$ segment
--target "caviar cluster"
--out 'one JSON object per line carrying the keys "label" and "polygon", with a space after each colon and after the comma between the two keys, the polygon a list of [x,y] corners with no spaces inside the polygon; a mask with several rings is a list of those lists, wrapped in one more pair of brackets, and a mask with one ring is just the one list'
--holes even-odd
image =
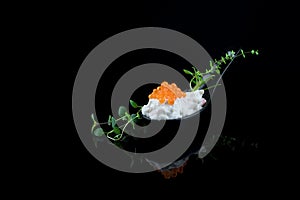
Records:
{"label": "caviar cluster", "polygon": [[153,90],[153,92],[148,96],[150,100],[151,99],[157,99],[162,104],[166,102],[166,100],[169,105],[173,105],[177,97],[178,98],[185,97],[186,95],[180,88],[179,89],[175,83],[169,84],[169,83],[165,81],[163,82],[162,82],[160,86]]}

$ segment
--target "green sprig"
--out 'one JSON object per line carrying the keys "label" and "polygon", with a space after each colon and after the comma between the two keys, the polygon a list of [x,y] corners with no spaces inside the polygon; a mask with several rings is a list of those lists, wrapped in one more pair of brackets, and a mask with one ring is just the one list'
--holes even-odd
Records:
{"label": "green sprig", "polygon": [[[259,55],[258,50],[245,51],[241,49],[237,55],[235,51],[232,51],[234,50],[228,51],[225,55],[225,57],[222,56],[219,60],[215,59],[214,61],[210,61],[209,63],[210,69],[206,69],[204,73],[202,73],[194,67],[192,67],[194,72],[192,72],[186,69],[182,69],[184,73],[192,76],[192,77],[189,84],[190,86],[191,91],[195,91],[199,89],[216,75],[213,74],[217,74],[220,75],[221,73],[221,66],[228,63],[225,61],[232,61],[236,58],[242,56],[245,58],[247,53],[248,54]],[[204,78],[206,74],[207,77],[208,75],[208,78]]]}
{"label": "green sprig", "polygon": [[[91,131],[91,133],[98,137],[100,137],[104,135],[108,138],[114,141],[118,141],[122,139],[123,137],[123,133],[130,123],[131,124],[133,129],[135,129],[135,123],[137,119],[141,119],[141,114],[140,114],[142,107],[132,100],[130,100],[130,105],[134,108],[139,108],[139,110],[134,114],[129,114],[124,106],[120,106],[118,110],[118,112],[119,118],[114,118],[113,116],[109,115],[107,122],[102,123],[98,123],[95,119],[93,114],[91,114],[91,116],[93,123]],[[111,130],[106,132],[99,126],[102,124],[106,124],[110,126],[111,126]],[[117,124],[118,120],[119,122],[120,120],[125,121],[125,123],[119,126]]]}

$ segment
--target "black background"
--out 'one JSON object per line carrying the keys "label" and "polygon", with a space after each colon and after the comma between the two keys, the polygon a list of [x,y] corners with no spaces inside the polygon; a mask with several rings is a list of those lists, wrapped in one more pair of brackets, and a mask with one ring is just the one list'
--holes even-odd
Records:
{"label": "black background", "polygon": [[[34,5],[36,9],[30,9],[15,20],[23,26],[17,28],[24,33],[21,37],[26,43],[24,50],[32,45],[35,51],[33,57],[39,57],[37,65],[44,66],[34,70],[39,74],[37,82],[49,76],[45,85],[46,97],[41,99],[47,102],[46,115],[50,116],[47,137],[32,150],[41,154],[33,157],[37,164],[29,165],[30,170],[29,177],[38,176],[33,182],[50,184],[53,192],[81,193],[83,189],[102,198],[104,193],[111,195],[137,196],[136,191],[143,191],[143,195],[154,194],[158,199],[160,194],[202,195],[211,190],[225,189],[224,194],[229,196],[237,191],[241,191],[248,195],[269,191],[265,185],[270,185],[274,188],[281,179],[287,176],[282,159],[284,154],[279,149],[279,142],[280,121],[277,116],[286,116],[273,111],[282,103],[280,90],[292,84],[282,76],[282,71],[290,75],[289,66],[294,65],[292,51],[286,48],[291,45],[296,47],[296,42],[291,37],[296,35],[293,25],[295,18],[289,4],[277,4],[264,1],[182,1],[175,0],[171,1],[103,1],[96,5],[79,3]],[[209,53],[213,58],[223,56],[229,49],[259,49],[261,55],[234,63],[223,78],[226,88],[228,108],[226,122],[222,135],[246,138],[259,144],[259,149],[246,149],[224,153],[215,161],[209,160],[203,164],[199,160],[188,162],[183,174],[174,179],[166,180],[157,172],[142,174],[130,174],[117,171],[105,166],[88,153],[78,136],[73,122],[71,105],[73,84],[79,67],[91,50],[104,40],[115,34],[129,29],[146,26],[164,27],[179,31],[198,41]],[[38,42],[33,45],[33,40]]]}

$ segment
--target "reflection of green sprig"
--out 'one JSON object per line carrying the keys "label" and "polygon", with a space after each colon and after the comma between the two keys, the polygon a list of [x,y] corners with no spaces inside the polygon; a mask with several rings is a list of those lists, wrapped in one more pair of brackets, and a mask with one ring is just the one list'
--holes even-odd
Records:
{"label": "reflection of green sprig", "polygon": [[191,68],[193,68],[193,72],[190,71],[184,68],[183,72],[192,76],[192,78],[190,81],[190,87],[191,91],[195,91],[199,89],[210,80],[214,78],[215,77],[214,73],[219,74],[220,74],[220,70],[222,65],[232,62],[235,58],[242,56],[245,58],[247,53],[248,54],[252,54],[259,55],[258,50],[254,50],[248,51],[246,52],[241,49],[238,54],[232,50],[233,51],[228,51],[225,55],[225,57],[222,56],[219,60],[215,59],[214,62],[210,60],[210,70],[206,69],[206,71],[205,72],[201,72],[194,67]]}
{"label": "reflection of green sprig", "polygon": [[[132,100],[130,100],[130,105],[134,108],[139,108],[139,110],[134,114],[129,114],[124,106],[120,106],[118,110],[118,112],[119,118],[114,118],[113,116],[109,115],[108,121],[104,123],[99,123],[95,120],[94,115],[95,114],[91,114],[91,117],[93,121],[93,124],[91,129],[91,133],[98,137],[100,137],[104,135],[108,138],[114,141],[117,141],[121,139],[126,128],[129,124],[131,124],[133,129],[135,128],[135,123],[137,119],[141,119],[141,114],[140,114],[142,107],[143,106],[140,106]],[[112,130],[106,132],[99,126],[103,124],[106,124],[110,126],[111,126]],[[119,122],[121,120],[125,122],[125,123],[119,126],[117,124],[118,120]]]}

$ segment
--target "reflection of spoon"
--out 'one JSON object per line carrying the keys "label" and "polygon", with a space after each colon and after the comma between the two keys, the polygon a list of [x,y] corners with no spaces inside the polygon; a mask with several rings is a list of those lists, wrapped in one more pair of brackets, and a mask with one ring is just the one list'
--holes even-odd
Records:
{"label": "reflection of spoon", "polygon": [[[199,110],[189,115],[185,116],[181,118],[175,119],[167,119],[170,120],[178,120],[187,119],[195,116],[199,114],[205,110],[208,106],[212,100],[213,96],[217,86],[218,86],[223,76],[233,61],[235,57],[228,63],[228,65],[226,67],[220,75],[216,82],[212,87],[213,89],[209,94],[209,98],[204,100],[206,100],[206,103],[202,104],[205,105]],[[211,74],[207,74],[203,76],[203,79],[205,82],[210,79],[213,75]],[[142,115],[143,117],[144,118],[148,120],[154,120],[144,115]],[[209,88],[204,88],[205,85],[204,85],[198,90],[202,89],[206,90]],[[238,50],[237,54],[241,51],[239,50]]]}

